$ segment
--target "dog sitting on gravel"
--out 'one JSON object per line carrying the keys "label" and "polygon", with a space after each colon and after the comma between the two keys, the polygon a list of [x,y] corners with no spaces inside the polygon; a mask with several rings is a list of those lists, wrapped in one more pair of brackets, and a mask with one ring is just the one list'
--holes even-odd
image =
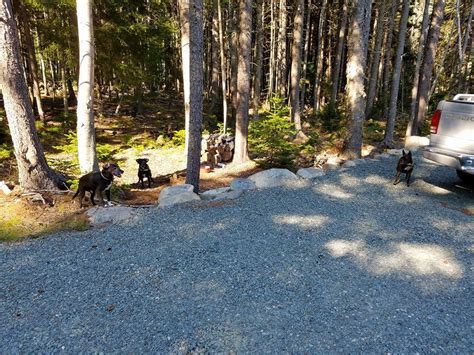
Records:
{"label": "dog sitting on gravel", "polygon": [[78,190],[73,197],[74,198],[79,195],[80,201],[80,207],[83,208],[83,201],[86,191],[90,193],[90,200],[92,205],[96,205],[94,199],[96,192],[99,194],[101,205],[103,202],[103,193],[105,190],[107,198],[109,204],[111,200],[110,195],[110,189],[115,176],[120,177],[124,171],[120,169],[118,165],[114,163],[108,163],[103,166],[102,171],[98,172],[92,172],[82,176],[79,180]]}
{"label": "dog sitting on gravel", "polygon": [[139,165],[138,172],[139,183],[141,183],[141,187],[143,190],[144,186],[144,178],[147,178],[148,184],[148,188],[151,188],[151,183],[153,182],[152,175],[150,168],[147,163],[148,163],[149,159],[145,158],[139,158],[141,159],[136,159],[136,161]]}
{"label": "dog sitting on gravel", "polygon": [[400,181],[400,176],[403,172],[406,176],[406,182],[408,187],[410,183],[410,178],[413,171],[414,165],[414,164],[411,151],[408,151],[406,154],[404,150],[402,150],[402,156],[399,160],[396,168],[397,172],[393,184],[395,185],[399,183]]}

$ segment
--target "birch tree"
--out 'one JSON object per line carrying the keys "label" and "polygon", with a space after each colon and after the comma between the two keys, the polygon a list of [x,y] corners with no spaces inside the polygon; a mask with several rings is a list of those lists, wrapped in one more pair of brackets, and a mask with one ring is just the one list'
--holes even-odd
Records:
{"label": "birch tree", "polygon": [[78,92],[77,117],[77,131],[78,149],[79,167],[82,174],[99,170],[96,152],[96,143],[94,123],[94,44],[93,29],[92,6],[91,0],[77,0],[77,12],[79,43],[79,69]]}

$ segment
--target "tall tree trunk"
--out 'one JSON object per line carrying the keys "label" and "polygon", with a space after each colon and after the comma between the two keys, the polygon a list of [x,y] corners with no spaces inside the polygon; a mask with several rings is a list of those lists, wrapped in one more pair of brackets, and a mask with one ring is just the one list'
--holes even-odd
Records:
{"label": "tall tree trunk", "polygon": [[321,75],[322,71],[323,55],[322,51],[323,33],[323,28],[325,23],[327,0],[322,0],[322,5],[320,11],[318,25],[318,29],[317,46],[315,60],[315,80],[313,98],[313,109],[315,113],[319,110],[320,94],[321,91],[320,86]]}
{"label": "tall tree trunk", "polygon": [[418,85],[419,87],[420,69],[421,65],[423,56],[423,49],[425,45],[426,38],[428,30],[429,12],[429,6],[431,0],[425,0],[424,8],[423,13],[423,17],[421,25],[419,43],[419,49],[417,55],[415,67],[415,72],[412,90],[411,93],[410,119],[406,130],[406,137],[411,136],[413,124],[416,116],[417,103]]}
{"label": "tall tree trunk", "polygon": [[258,119],[259,113],[261,91],[262,77],[263,54],[263,50],[264,32],[263,32],[265,17],[265,10],[264,6],[265,2],[264,0],[257,0],[257,10],[256,39],[255,62],[254,79],[253,84],[254,88],[253,103],[253,115],[255,119]]}
{"label": "tall tree trunk", "polygon": [[212,38],[211,45],[211,89],[210,93],[211,97],[210,102],[210,112],[218,115],[219,111],[220,102],[219,79],[219,68],[220,64],[219,49],[219,24],[217,11],[217,7],[213,7],[212,11],[212,15],[211,38]]}
{"label": "tall tree trunk", "polygon": [[240,16],[239,51],[238,76],[237,83],[237,104],[236,127],[235,146],[234,163],[241,163],[248,160],[248,119],[249,105],[250,83],[250,68],[251,44],[252,40],[251,36],[252,26],[252,0],[240,0]]}
{"label": "tall tree trunk", "polygon": [[[276,26],[270,26],[270,45],[269,52],[270,50],[269,68],[268,91],[267,99],[271,97],[275,91],[276,57],[276,51],[275,47],[276,39]],[[270,0],[270,19],[271,23],[275,23],[276,16],[275,15],[275,0]]]}
{"label": "tall tree trunk", "polygon": [[383,67],[382,95],[381,99],[383,103],[383,117],[388,117],[388,108],[390,73],[391,66],[392,60],[392,48],[393,36],[395,25],[396,14],[399,6],[400,0],[391,0],[392,4],[389,16],[389,21],[387,29],[385,43],[384,45],[385,49]]}
{"label": "tall tree trunk", "polygon": [[392,80],[389,113],[383,141],[383,145],[387,147],[393,147],[394,143],[393,141],[397,109],[397,103],[400,81],[402,64],[403,54],[405,43],[407,29],[407,25],[410,6],[410,0],[404,0],[403,5],[402,16],[400,20],[400,24],[399,31],[397,49],[396,53]]}
{"label": "tall tree trunk", "polygon": [[94,123],[94,42],[93,31],[92,8],[91,0],[77,0],[77,14],[78,24],[80,64],[78,86],[77,123],[78,155],[80,170],[82,174],[99,170],[96,152],[96,143]]}
{"label": "tall tree trunk", "polygon": [[4,100],[4,104],[18,168],[20,186],[26,190],[54,190],[65,187],[65,181],[48,166],[35,126],[32,107],[28,95],[28,90],[24,79],[20,56],[20,51],[18,41],[18,32],[12,10],[11,0],[0,0],[0,83]]}
{"label": "tall tree trunk", "polygon": [[462,94],[466,82],[468,84],[467,77],[467,71],[468,63],[472,64],[472,60],[465,61],[465,56],[469,41],[472,36],[471,32],[473,19],[474,15],[474,0],[471,0],[471,9],[468,18],[460,54],[460,60],[458,74],[458,83],[457,92]]}
{"label": "tall tree trunk", "polygon": [[203,76],[203,1],[201,0],[180,0],[189,4],[186,7],[189,13],[182,13],[184,20],[189,23],[189,38],[185,40],[189,43],[190,60],[189,63],[189,86],[190,90],[189,113],[189,141],[187,149],[187,162],[186,183],[194,186],[194,192],[198,193],[199,189],[201,146],[201,128],[202,118]]}
{"label": "tall tree trunk", "polygon": [[42,76],[43,86],[44,84],[44,90],[46,95],[49,96],[49,89],[47,79],[46,71],[45,62],[42,49],[41,46],[40,37],[38,29],[36,27],[36,33],[37,45],[39,52],[40,63]]}
{"label": "tall tree trunk", "polygon": [[352,123],[348,140],[344,155],[349,158],[360,157],[361,153],[363,133],[363,123],[365,115],[366,98],[364,86],[365,72],[369,34],[372,0],[353,0],[353,10],[354,14],[350,26],[348,58],[346,75],[347,79],[346,91],[347,93],[350,115]]}
{"label": "tall tree trunk", "polygon": [[418,107],[417,118],[413,125],[411,135],[420,135],[421,128],[428,106],[428,97],[430,89],[435,57],[440,35],[440,29],[443,21],[445,4],[444,0],[436,0],[433,10],[431,23],[427,38],[424,57],[422,64],[420,75],[420,82],[418,92]]}
{"label": "tall tree trunk", "polygon": [[27,57],[29,65],[32,82],[33,91],[33,95],[36,106],[37,111],[41,121],[44,121],[44,113],[42,105],[41,95],[39,83],[38,72],[38,67],[37,63],[34,43],[33,36],[31,32],[31,14],[29,14],[25,4],[20,2],[19,5],[20,16],[23,30],[22,33],[24,37],[23,40],[25,46],[27,50]]}
{"label": "tall tree trunk", "polygon": [[179,0],[179,14],[181,34],[181,59],[182,61],[181,66],[182,68],[184,105],[185,115],[185,152],[188,152],[189,140],[189,132],[190,110],[190,35],[190,24],[189,20],[190,6],[190,0]]}
{"label": "tall tree trunk", "polygon": [[277,45],[276,72],[276,90],[281,97],[286,97],[287,93],[287,45],[286,41],[287,33],[287,5],[286,0],[280,0],[279,13],[279,21]]}
{"label": "tall tree trunk", "polygon": [[299,131],[301,128],[301,110],[299,97],[300,97],[301,62],[303,31],[304,9],[304,0],[299,0],[296,4],[296,8],[294,22],[292,54],[291,77],[291,119],[295,124],[295,129]]}
{"label": "tall tree trunk", "polygon": [[309,49],[311,29],[311,0],[308,0],[306,25],[305,32],[304,46],[303,50],[304,52],[301,77],[302,79],[301,90],[300,101],[300,105],[302,113],[304,113],[305,105],[305,101],[307,83],[306,82],[307,69],[307,65],[309,53]]}
{"label": "tall tree trunk", "polygon": [[61,63],[61,77],[62,85],[63,103],[63,107],[64,113],[67,115],[69,112],[68,99],[68,94],[66,76],[66,72],[64,63]]}
{"label": "tall tree trunk", "polygon": [[231,75],[230,80],[230,87],[232,102],[232,122],[235,122],[236,118],[238,102],[238,90],[237,85],[239,49],[239,40],[238,35],[239,31],[238,24],[238,12],[235,6],[239,4],[233,2],[229,2],[229,12],[233,14],[230,17],[230,67],[230,71]]}
{"label": "tall tree trunk", "polygon": [[345,35],[347,26],[349,10],[348,12],[349,0],[344,0],[343,5],[343,11],[339,30],[337,46],[335,60],[335,65],[333,75],[333,82],[330,102],[333,107],[336,105],[337,97],[339,90],[339,79],[341,75],[341,69],[343,58],[343,53],[345,41]]}
{"label": "tall tree trunk", "polygon": [[385,0],[381,0],[379,4],[377,20],[376,36],[373,54],[373,59],[371,65],[370,72],[367,98],[366,117],[370,115],[374,103],[376,92],[377,83],[379,66],[380,65],[381,49],[384,31],[385,4],[386,4]]}
{"label": "tall tree trunk", "polygon": [[218,10],[217,8],[218,14],[218,20],[219,42],[220,59],[221,73],[222,100],[223,108],[223,133],[226,134],[227,130],[227,100],[226,93],[227,95],[226,82],[227,81],[226,74],[225,51],[224,45],[223,34],[222,17],[221,0],[217,0]]}

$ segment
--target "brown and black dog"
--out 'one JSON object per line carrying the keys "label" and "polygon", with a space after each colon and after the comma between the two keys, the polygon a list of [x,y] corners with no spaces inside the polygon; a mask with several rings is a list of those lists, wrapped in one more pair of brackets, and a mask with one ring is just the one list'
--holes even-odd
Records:
{"label": "brown and black dog", "polygon": [[90,192],[90,198],[92,205],[95,205],[94,197],[97,191],[100,198],[100,203],[103,203],[103,193],[105,190],[108,202],[111,200],[110,195],[110,189],[115,176],[120,177],[124,171],[120,169],[118,165],[114,163],[108,163],[103,166],[102,171],[98,172],[92,172],[82,176],[79,180],[78,190],[73,197],[74,198],[79,195],[80,201],[80,207],[83,208],[83,201],[86,191]]}
{"label": "brown and black dog", "polygon": [[395,179],[393,183],[395,185],[399,183],[400,181],[400,176],[403,172],[406,176],[406,182],[408,187],[410,183],[410,178],[413,171],[414,165],[414,164],[411,151],[408,151],[406,154],[404,150],[402,150],[402,156],[399,160],[396,169],[397,171]]}
{"label": "brown and black dog", "polygon": [[151,188],[151,183],[153,182],[152,175],[150,168],[148,164],[149,159],[145,158],[138,158],[140,159],[136,159],[136,161],[139,165],[138,172],[139,183],[141,183],[141,187],[143,190],[144,186],[144,178],[146,177],[148,181],[148,188]]}

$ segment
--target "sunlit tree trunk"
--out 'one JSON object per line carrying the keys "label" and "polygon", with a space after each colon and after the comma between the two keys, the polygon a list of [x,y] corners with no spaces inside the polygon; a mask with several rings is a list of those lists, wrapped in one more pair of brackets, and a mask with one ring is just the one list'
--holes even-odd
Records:
{"label": "sunlit tree trunk", "polygon": [[180,9],[181,17],[181,23],[188,23],[189,32],[182,31],[182,35],[189,36],[183,41],[188,43],[190,58],[188,63],[189,83],[184,82],[185,87],[189,86],[190,91],[188,107],[189,113],[188,133],[187,160],[186,183],[194,186],[194,193],[199,191],[200,162],[201,152],[201,133],[203,89],[203,6],[202,0],[181,0],[181,4],[186,1],[188,3]]}
{"label": "sunlit tree trunk", "polygon": [[277,46],[276,68],[276,90],[282,98],[287,96],[287,46],[286,42],[287,32],[287,5],[286,0],[280,0],[279,5],[279,18]]}
{"label": "sunlit tree trunk", "polygon": [[391,5],[392,4],[389,16],[389,21],[386,33],[386,36],[384,46],[385,50],[384,50],[383,73],[382,88],[381,97],[383,105],[383,116],[386,117],[388,116],[388,106],[390,79],[392,56],[393,36],[395,25],[396,14],[399,7],[400,0],[392,0]]}
{"label": "sunlit tree trunk", "polygon": [[304,113],[305,103],[306,90],[307,86],[306,80],[307,72],[307,65],[309,53],[309,49],[311,34],[311,0],[308,0],[306,25],[305,32],[304,46],[303,51],[304,52],[303,59],[301,78],[302,78],[301,89],[300,101],[300,105],[302,113]]}
{"label": "sunlit tree trunk", "polygon": [[42,105],[41,95],[39,83],[38,72],[38,66],[36,58],[36,54],[32,32],[31,21],[31,15],[28,11],[25,4],[23,2],[19,2],[19,8],[21,23],[23,39],[24,44],[27,50],[27,57],[29,65],[33,91],[33,95],[36,106],[37,111],[39,116],[42,121],[44,120],[44,113]]}
{"label": "sunlit tree trunk", "polygon": [[218,20],[219,42],[220,61],[221,73],[221,83],[222,93],[223,115],[223,123],[224,127],[223,129],[223,133],[226,134],[227,130],[227,97],[226,98],[227,91],[226,87],[227,83],[226,67],[225,56],[225,52],[223,36],[223,28],[222,15],[221,0],[217,0],[218,10],[217,8],[218,14]]}
{"label": "sunlit tree trunk", "polygon": [[430,89],[436,52],[439,40],[441,26],[443,21],[445,4],[444,0],[436,0],[433,10],[432,18],[430,28],[428,33],[426,46],[420,74],[420,80],[418,92],[418,100],[417,118],[413,125],[411,135],[419,135],[421,128],[428,106],[428,97]]}
{"label": "sunlit tree trunk", "polygon": [[410,117],[406,132],[407,137],[411,135],[413,123],[415,119],[416,115],[417,103],[417,96],[419,83],[420,71],[423,55],[423,50],[425,43],[428,30],[429,12],[429,6],[431,0],[425,0],[423,15],[420,32],[419,44],[415,67],[415,73],[411,95]]}
{"label": "sunlit tree trunk", "polygon": [[32,107],[30,101],[21,63],[20,52],[18,41],[18,34],[10,0],[0,0],[0,83],[4,100],[4,104],[18,168],[19,182],[21,187],[26,190],[56,190],[60,188],[65,189],[64,180],[52,170],[48,166],[35,126]]}
{"label": "sunlit tree trunk", "polygon": [[291,86],[290,90],[291,94],[291,119],[295,124],[295,129],[299,131],[301,128],[301,110],[299,97],[300,93],[301,65],[302,42],[303,38],[303,30],[304,8],[304,0],[297,0],[294,22],[292,54],[291,75]]}
{"label": "sunlit tree trunk", "polygon": [[326,12],[327,0],[322,0],[322,5],[320,11],[318,25],[317,46],[315,59],[314,63],[316,68],[315,71],[315,79],[313,99],[313,108],[314,112],[319,111],[320,93],[321,92],[320,85],[322,68],[323,58],[322,48],[323,36],[323,29],[325,22]]}
{"label": "sunlit tree trunk", "polygon": [[341,70],[343,58],[343,53],[345,41],[345,34],[347,29],[349,0],[344,0],[340,26],[338,37],[337,47],[336,51],[335,62],[331,95],[330,103],[333,107],[336,104],[338,92],[339,92],[339,83],[341,74]]}
{"label": "sunlit tree trunk", "polygon": [[350,26],[348,57],[346,73],[347,79],[346,91],[348,100],[348,105],[351,122],[351,127],[349,137],[344,154],[348,158],[360,157],[361,153],[363,133],[363,123],[365,115],[366,97],[364,86],[365,73],[371,14],[372,0],[353,0],[353,8],[354,14]]}
{"label": "sunlit tree trunk", "polygon": [[404,0],[403,5],[402,16],[400,20],[400,24],[399,31],[397,48],[394,65],[390,96],[389,115],[388,115],[384,138],[382,144],[387,147],[393,147],[394,143],[393,141],[397,109],[397,104],[401,73],[403,54],[405,43],[407,29],[407,25],[410,6],[410,0]]}
{"label": "sunlit tree trunk", "polygon": [[66,71],[63,63],[61,63],[61,75],[62,89],[63,103],[63,107],[64,113],[67,115],[69,112],[68,99],[68,94],[66,78]]}
{"label": "sunlit tree trunk", "polygon": [[263,55],[264,27],[265,13],[264,0],[257,0],[257,16],[256,33],[255,56],[255,60],[253,88],[254,93],[253,98],[253,115],[256,120],[259,115],[260,99],[261,93],[262,75]]}
{"label": "sunlit tree trunk", "polygon": [[379,64],[380,66],[381,49],[384,31],[385,4],[386,4],[385,0],[381,0],[378,9],[377,24],[375,42],[372,61],[370,71],[368,90],[367,97],[366,118],[370,115],[374,103],[376,92],[378,74]]}
{"label": "sunlit tree trunk", "polygon": [[239,163],[245,162],[248,158],[248,117],[249,105],[250,83],[250,66],[251,46],[252,40],[251,36],[252,26],[252,0],[240,0],[240,22],[239,45],[239,62],[238,69],[237,90],[238,94],[237,103],[236,128],[235,147],[234,162]]}
{"label": "sunlit tree trunk", "polygon": [[77,0],[77,11],[79,42],[79,60],[80,66],[79,70],[78,91],[77,118],[77,128],[78,150],[79,165],[81,173],[87,173],[91,171],[95,171],[99,169],[96,153],[96,146],[94,122],[94,42],[93,31],[92,8],[91,0]]}

